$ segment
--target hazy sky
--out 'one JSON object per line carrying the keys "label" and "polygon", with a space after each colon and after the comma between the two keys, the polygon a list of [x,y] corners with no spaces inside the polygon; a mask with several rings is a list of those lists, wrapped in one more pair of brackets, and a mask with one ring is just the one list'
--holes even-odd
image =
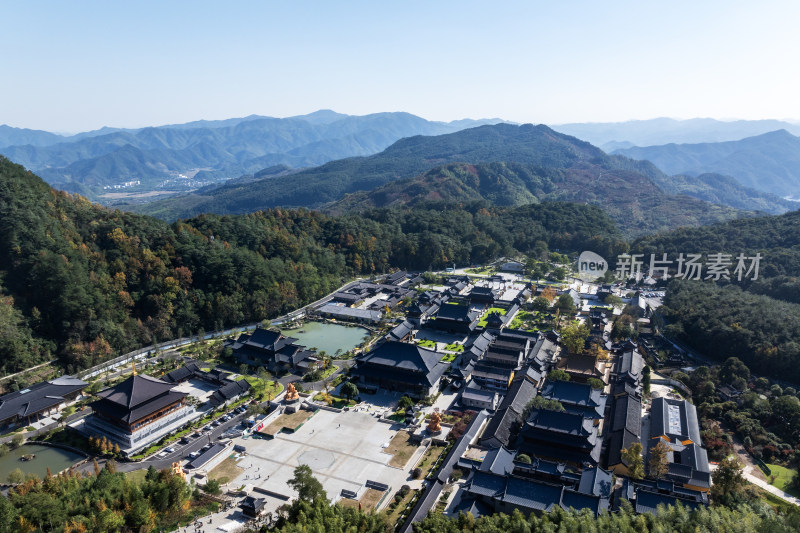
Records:
{"label": "hazy sky", "polygon": [[497,117],[520,122],[551,123],[640,119],[657,117],[800,118],[800,1],[757,1],[703,0],[658,2],[642,1],[406,1],[176,2],[76,2],[28,0],[3,4],[0,37],[0,124],[74,133],[103,126],[134,127],[258,114],[283,117],[326,108],[349,114],[404,110],[433,120]]}

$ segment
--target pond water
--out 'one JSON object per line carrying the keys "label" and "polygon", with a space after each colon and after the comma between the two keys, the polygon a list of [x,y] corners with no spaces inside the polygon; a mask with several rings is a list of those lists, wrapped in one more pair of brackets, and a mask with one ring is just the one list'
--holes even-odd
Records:
{"label": "pond water", "polygon": [[369,331],[364,328],[356,326],[352,327],[336,324],[316,322],[307,322],[301,328],[280,330],[284,335],[297,338],[299,343],[309,348],[316,348],[318,352],[323,350],[329,355],[333,356],[339,348],[344,352],[351,350],[362,343],[369,335]]}
{"label": "pond water", "polygon": [[[32,473],[41,478],[45,478],[48,466],[54,475],[78,462],[84,457],[80,454],[58,448],[34,444],[24,444],[18,448],[10,451],[7,455],[0,457],[0,482],[5,482],[10,472],[18,468],[25,473]],[[34,458],[26,462],[19,459],[24,455],[34,454]]]}

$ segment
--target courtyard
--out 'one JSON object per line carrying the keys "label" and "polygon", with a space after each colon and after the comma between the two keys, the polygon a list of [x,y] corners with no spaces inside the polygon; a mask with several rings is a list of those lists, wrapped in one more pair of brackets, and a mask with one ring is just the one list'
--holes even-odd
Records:
{"label": "courtyard", "polygon": [[[425,451],[424,447],[403,450],[408,460],[398,461],[387,451],[396,451],[390,445],[398,433],[398,426],[381,422],[371,413],[360,411],[346,411],[339,413],[320,409],[294,433],[277,432],[272,440],[254,439],[236,439],[236,443],[246,446],[246,455],[238,461],[238,466],[244,468],[244,472],[229,482],[228,487],[246,486],[249,493],[251,488],[264,489],[269,492],[291,498],[297,496],[286,483],[293,477],[295,467],[303,464],[308,465],[333,501],[339,500],[343,490],[356,493],[360,499],[366,492],[366,481],[373,481],[389,486],[389,496],[404,484],[412,484],[410,472]],[[286,502],[280,498],[267,496],[267,511],[273,511]],[[402,467],[391,465],[396,464],[403,463]]]}

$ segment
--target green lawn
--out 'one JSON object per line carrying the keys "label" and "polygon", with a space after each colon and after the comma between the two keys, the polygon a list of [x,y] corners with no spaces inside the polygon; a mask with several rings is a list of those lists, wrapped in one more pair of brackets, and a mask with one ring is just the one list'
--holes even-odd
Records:
{"label": "green lawn", "polygon": [[774,486],[796,497],[800,497],[800,492],[796,489],[789,487],[790,482],[797,471],[794,469],[787,468],[776,464],[767,464],[775,478],[775,482],[770,483]]}
{"label": "green lawn", "polygon": [[[331,402],[330,406],[340,409],[344,407],[351,407],[356,404],[356,400],[349,400],[343,397],[335,396],[331,394],[330,396]],[[322,393],[318,393],[312,398],[316,401],[324,401],[326,396]]]}
{"label": "green lawn", "polygon": [[464,351],[464,346],[460,344],[456,343],[451,343],[453,344],[448,344],[445,348],[445,350],[456,352],[460,352],[459,353]]}
{"label": "green lawn", "polygon": [[452,362],[456,359],[457,355],[458,354],[446,354],[442,357],[440,361],[442,362],[446,362],[447,363]]}
{"label": "green lawn", "polygon": [[493,307],[487,310],[483,315],[478,323],[478,327],[485,327],[489,314],[496,312],[503,316],[506,314],[506,310],[501,308]]}
{"label": "green lawn", "polygon": [[420,339],[417,344],[421,347],[428,348],[432,349],[435,348],[437,343],[433,341],[425,339]]}
{"label": "green lawn", "polygon": [[141,484],[144,480],[147,473],[147,469],[139,469],[126,473],[126,477],[137,484]]}
{"label": "green lawn", "polygon": [[[283,386],[278,382],[269,380],[265,382],[253,376],[245,376],[245,379],[250,383],[256,397],[262,400],[262,401],[268,398],[273,399],[282,392]],[[272,385],[268,387],[268,383]]]}

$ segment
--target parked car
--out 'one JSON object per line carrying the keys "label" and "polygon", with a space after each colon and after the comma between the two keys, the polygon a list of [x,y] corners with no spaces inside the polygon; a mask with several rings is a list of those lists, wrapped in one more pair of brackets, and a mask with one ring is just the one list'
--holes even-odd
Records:
{"label": "parked car", "polygon": [[167,447],[163,450],[167,453],[174,453],[175,451],[176,450],[172,447]]}
{"label": "parked car", "polygon": [[189,459],[193,459],[199,456],[200,454],[199,450],[194,452],[191,452],[188,456]]}

